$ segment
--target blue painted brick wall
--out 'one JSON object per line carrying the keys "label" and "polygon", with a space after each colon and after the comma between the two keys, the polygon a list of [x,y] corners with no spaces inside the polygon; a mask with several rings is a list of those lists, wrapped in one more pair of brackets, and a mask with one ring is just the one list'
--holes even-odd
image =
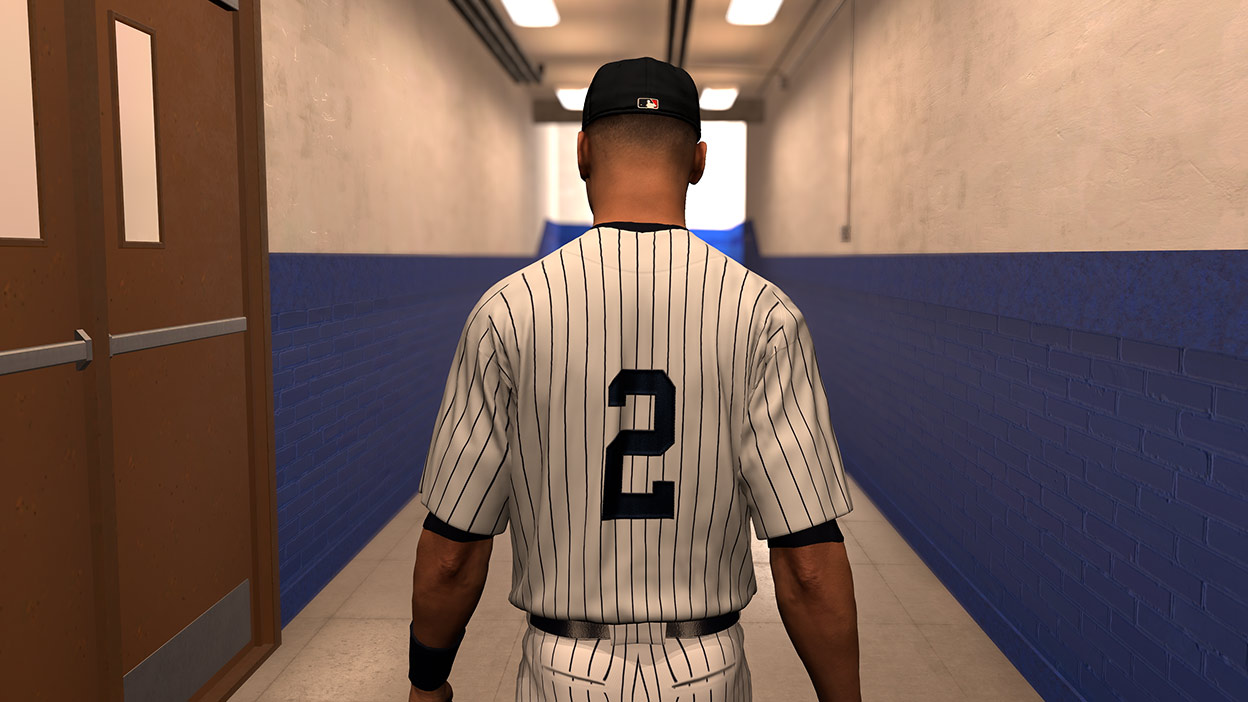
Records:
{"label": "blue painted brick wall", "polygon": [[270,254],[273,337],[279,564],[282,624],[289,622],[377,533],[417,491],[434,421],[458,338],[471,307],[492,283],[533,260],[404,256]]}
{"label": "blue painted brick wall", "polygon": [[[1085,254],[942,255],[750,260],[758,271],[787,290],[809,319],[847,469],[952,592],[1046,700],[1186,700],[1206,702],[1248,699],[1248,370],[1248,328],[1240,328],[1248,285],[1236,271],[1248,270],[1248,252],[1125,252]],[[1069,273],[1071,266],[1097,275],[1083,280]],[[1105,281],[1133,282],[1115,288]]]}
{"label": "blue painted brick wall", "polygon": [[[785,287],[809,317],[847,467],[960,601],[1048,700],[1248,699],[1245,595],[1248,584],[1248,329],[1242,307],[1226,303],[1248,297],[1245,252],[1190,252],[761,259],[746,227],[745,263]],[[532,260],[396,256],[273,254],[271,258],[282,620],[287,623],[415,493],[436,407],[464,317],[484,288]]]}

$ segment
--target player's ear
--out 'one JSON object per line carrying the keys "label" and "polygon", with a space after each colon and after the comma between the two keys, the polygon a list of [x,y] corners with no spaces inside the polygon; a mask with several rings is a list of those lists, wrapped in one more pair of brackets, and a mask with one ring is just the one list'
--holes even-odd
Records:
{"label": "player's ear", "polygon": [[577,160],[579,173],[582,181],[586,181],[590,175],[589,160],[589,148],[584,131],[579,131],[577,138]]}
{"label": "player's ear", "polygon": [[706,142],[699,142],[695,148],[694,161],[690,172],[689,179],[689,184],[696,184],[700,181],[705,169],[707,146]]}

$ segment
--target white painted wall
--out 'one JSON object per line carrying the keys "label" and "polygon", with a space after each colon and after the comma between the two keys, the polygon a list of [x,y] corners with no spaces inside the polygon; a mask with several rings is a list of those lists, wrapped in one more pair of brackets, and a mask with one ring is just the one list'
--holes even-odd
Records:
{"label": "white painted wall", "polygon": [[[1242,0],[1159,2],[945,0],[846,0],[856,2],[854,30],[848,4],[831,22],[783,89],[775,83],[767,96],[765,123],[750,128],[748,206],[764,255],[813,255],[867,253],[1209,249],[1248,248],[1248,13]],[[855,46],[853,64],[852,171],[849,162],[849,90],[851,30]],[[851,242],[839,241],[848,210],[852,217]],[[846,203],[847,178],[852,180],[852,203]]]}
{"label": "white painted wall", "polygon": [[529,100],[523,88],[514,84],[451,4],[442,0],[266,0],[261,8],[269,242],[273,252],[315,252],[529,256],[536,250],[542,229],[534,170],[537,145]]}
{"label": "white painted wall", "polygon": [[[691,229],[726,230],[741,224],[745,217],[746,155],[746,124],[738,121],[707,121],[704,116],[702,124],[702,141],[707,142],[707,163],[704,175],[698,184],[689,186],[686,203],[686,226]],[[576,158],[576,144],[580,123],[544,123],[537,125],[539,137],[539,173],[543,174],[543,209],[546,219],[559,224],[593,224],[593,215],[588,205],[584,182],[580,179]]]}

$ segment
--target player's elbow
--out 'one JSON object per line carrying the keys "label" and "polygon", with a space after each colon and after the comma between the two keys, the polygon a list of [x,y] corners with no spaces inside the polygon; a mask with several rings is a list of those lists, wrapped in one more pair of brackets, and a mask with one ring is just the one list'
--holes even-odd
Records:
{"label": "player's elbow", "polygon": [[848,594],[852,598],[853,587],[851,571],[844,542],[823,542],[795,548],[771,548],[770,553],[771,568],[778,598],[811,597],[821,597],[834,593]]}
{"label": "player's elbow", "polygon": [[452,540],[427,530],[422,533],[417,550],[417,563],[418,569],[427,564],[430,574],[439,579],[448,580],[461,580],[466,577],[485,576],[492,549],[492,539],[486,539],[464,542]]}

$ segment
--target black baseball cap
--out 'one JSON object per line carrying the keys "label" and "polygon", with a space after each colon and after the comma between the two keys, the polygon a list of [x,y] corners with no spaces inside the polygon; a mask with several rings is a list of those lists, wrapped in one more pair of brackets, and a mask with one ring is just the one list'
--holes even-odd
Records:
{"label": "black baseball cap", "polygon": [[642,57],[607,63],[598,69],[589,85],[582,113],[582,130],[599,117],[626,113],[662,115],[681,119],[694,127],[700,141],[700,119],[699,94],[693,79],[684,69],[650,57]]}

